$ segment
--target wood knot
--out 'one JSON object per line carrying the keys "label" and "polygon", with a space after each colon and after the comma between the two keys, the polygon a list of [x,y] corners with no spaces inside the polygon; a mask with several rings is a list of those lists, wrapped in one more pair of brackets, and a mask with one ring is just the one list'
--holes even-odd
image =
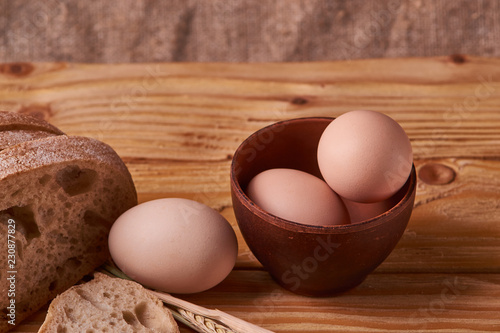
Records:
{"label": "wood knot", "polygon": [[458,54],[454,54],[450,56],[450,59],[453,63],[458,64],[462,64],[466,62],[466,57],[464,55]]}
{"label": "wood knot", "polygon": [[2,73],[8,75],[19,77],[26,76],[33,72],[34,68],[33,64],[23,62],[20,62],[16,63],[8,63],[0,64],[0,73]]}
{"label": "wood knot", "polygon": [[41,105],[35,104],[37,105],[30,105],[22,107],[18,112],[18,113],[27,115],[36,118],[47,121],[51,118],[52,112],[52,111],[49,105]]}
{"label": "wood knot", "polygon": [[421,180],[425,183],[432,185],[443,185],[451,183],[455,179],[456,175],[455,171],[451,168],[445,165],[437,163],[429,163],[422,166],[419,170],[418,175]]}
{"label": "wood knot", "polygon": [[300,97],[295,97],[297,98],[292,99],[291,103],[297,105],[303,105],[309,102],[308,101],[308,100],[304,98]]}

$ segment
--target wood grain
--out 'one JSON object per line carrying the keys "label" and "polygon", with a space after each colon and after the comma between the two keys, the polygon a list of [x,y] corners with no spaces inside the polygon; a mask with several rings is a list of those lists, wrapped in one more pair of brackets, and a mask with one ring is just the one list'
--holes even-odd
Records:
{"label": "wood grain", "polygon": [[[500,308],[500,276],[496,274],[372,274],[357,288],[339,296],[324,298],[314,298],[295,295],[279,287],[266,272],[257,271],[235,270],[222,283],[209,291],[194,295],[183,295],[183,299],[208,308],[215,308],[275,332],[387,332],[391,331],[434,332],[445,330],[456,332],[494,332],[500,330],[500,319],[498,315]],[[44,317],[42,313],[38,313],[27,320],[16,332],[36,332],[37,327],[43,322]],[[184,332],[193,332],[185,327]]]}
{"label": "wood grain", "polygon": [[[207,292],[182,297],[199,305],[217,308],[277,332],[305,331],[309,332],[444,331],[500,331],[500,151],[500,60],[470,57],[457,62],[455,58],[439,57],[335,62],[268,64],[223,64],[209,63],[96,65],[56,63],[12,63],[0,65],[0,108],[34,115],[46,119],[70,135],[84,135],[100,139],[115,148],[130,169],[142,202],[160,197],[186,197],[202,202],[216,209],[228,219],[238,234],[239,254],[235,270],[221,285]],[[418,177],[417,197],[412,217],[403,237],[389,258],[359,287],[345,294],[330,298],[305,298],[286,292],[274,283],[251,253],[240,234],[232,209],[229,187],[229,169],[233,152],[246,137],[259,128],[282,119],[311,116],[337,116],[352,109],[371,109],[387,113],[402,125],[412,141]],[[43,310],[18,327],[18,332],[35,332],[45,316]]]}

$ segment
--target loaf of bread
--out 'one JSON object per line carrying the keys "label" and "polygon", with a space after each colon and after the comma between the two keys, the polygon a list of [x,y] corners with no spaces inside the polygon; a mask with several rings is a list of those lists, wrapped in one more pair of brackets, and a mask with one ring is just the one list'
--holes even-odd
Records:
{"label": "loaf of bread", "polygon": [[138,283],[117,278],[113,278],[101,273],[95,273],[94,279],[86,283],[74,286],[55,298],[51,303],[45,320],[38,333],[47,333],[51,332],[66,333],[78,332],[93,333],[103,332],[138,333],[144,332],[165,333],[180,332],[172,315],[159,299],[148,292]]}
{"label": "loaf of bread", "polygon": [[[0,257],[0,313],[2,317],[0,324],[0,332],[6,332],[60,293],[66,290],[109,258],[107,239],[111,225],[122,213],[137,204],[137,195],[131,176],[123,162],[113,149],[100,141],[85,137],[67,136],[58,130],[52,130],[50,125],[45,127],[33,124],[42,120],[27,120],[24,127],[13,127],[4,131],[0,124],[0,137],[10,130],[9,135],[18,137],[0,150],[0,192],[2,196],[0,203],[0,247],[4,253]],[[36,139],[32,140],[32,136],[21,134],[27,132],[40,132]],[[24,135],[25,141],[20,140]]]}

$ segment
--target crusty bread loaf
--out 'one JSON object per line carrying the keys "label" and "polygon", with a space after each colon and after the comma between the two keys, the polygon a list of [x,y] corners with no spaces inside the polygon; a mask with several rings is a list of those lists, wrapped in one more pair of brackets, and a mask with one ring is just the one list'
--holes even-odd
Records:
{"label": "crusty bread loaf", "polygon": [[123,162],[111,147],[97,140],[83,137],[69,137],[65,135],[57,135],[11,145],[0,151],[0,192],[2,196],[0,203],[0,248],[6,251],[9,220],[13,220],[15,225],[15,266],[15,297],[7,297],[11,286],[7,278],[10,274],[6,269],[11,263],[5,254],[0,255],[0,313],[2,317],[0,323],[0,333],[15,327],[7,323],[7,305],[15,299],[15,323],[17,324],[57,295],[73,285],[85,275],[91,272],[109,257],[107,239],[110,227],[117,217],[137,203],[137,196],[131,176]]}
{"label": "crusty bread loaf", "polygon": [[117,278],[113,278],[101,273],[95,273],[95,278],[87,283],[74,286],[55,298],[51,303],[45,320],[38,333],[47,333],[51,332],[66,333],[81,332],[88,333],[107,332],[134,333],[147,332],[162,333],[179,332],[178,327],[170,312],[159,299],[148,292],[138,283]]}
{"label": "crusty bread loaf", "polygon": [[0,111],[0,150],[13,145],[23,142],[37,139],[51,136],[62,135],[64,133],[46,121],[31,117],[22,115],[12,112]]}

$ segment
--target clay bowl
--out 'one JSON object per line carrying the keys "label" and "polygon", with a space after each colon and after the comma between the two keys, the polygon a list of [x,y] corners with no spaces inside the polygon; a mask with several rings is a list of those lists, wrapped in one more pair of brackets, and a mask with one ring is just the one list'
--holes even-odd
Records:
{"label": "clay bowl", "polygon": [[408,180],[401,190],[392,198],[396,204],[384,213],[373,218],[353,224],[336,226],[317,226],[305,225],[282,219],[270,214],[256,206],[245,194],[246,186],[253,177],[264,170],[272,168],[292,168],[308,172],[321,178],[316,156],[316,148],[323,130],[334,118],[313,117],[288,120],[273,124],[259,130],[246,139],[235,152],[232,162],[230,178],[233,207],[240,230],[251,251],[275,280],[286,289],[298,294],[314,296],[326,296],[346,291],[360,284],[366,276],[384,261],[394,248],[405,230],[413,208],[416,186],[416,175],[414,166]]}

